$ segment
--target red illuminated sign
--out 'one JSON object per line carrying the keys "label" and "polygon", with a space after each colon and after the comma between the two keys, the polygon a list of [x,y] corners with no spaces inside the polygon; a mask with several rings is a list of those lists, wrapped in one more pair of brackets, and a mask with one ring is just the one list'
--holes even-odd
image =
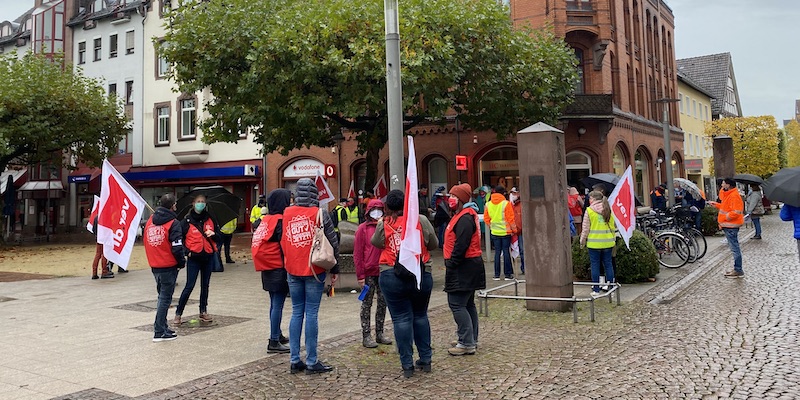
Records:
{"label": "red illuminated sign", "polygon": [[456,170],[461,171],[466,171],[467,169],[467,156],[463,155],[457,155],[456,154],[455,159]]}

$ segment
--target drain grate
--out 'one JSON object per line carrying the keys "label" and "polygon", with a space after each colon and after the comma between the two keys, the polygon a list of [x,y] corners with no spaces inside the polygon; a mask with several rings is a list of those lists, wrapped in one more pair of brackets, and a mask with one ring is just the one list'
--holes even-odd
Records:
{"label": "drain grate", "polygon": [[[176,327],[170,322],[171,329],[175,330],[179,336],[186,336],[240,323],[250,321],[252,318],[246,318],[212,314],[213,322],[209,323],[203,323],[198,320],[198,315],[184,316],[182,325]],[[150,332],[154,331],[152,322],[151,324],[134,327],[133,329]]]}
{"label": "drain grate", "polygon": [[[121,305],[115,306],[110,308],[131,311],[145,312],[149,313],[151,312],[155,312],[157,308],[157,300],[149,300],[140,302]],[[171,304],[170,308],[174,308],[178,303],[178,298],[174,298]],[[187,301],[187,305],[197,304],[198,300],[191,299]]]}

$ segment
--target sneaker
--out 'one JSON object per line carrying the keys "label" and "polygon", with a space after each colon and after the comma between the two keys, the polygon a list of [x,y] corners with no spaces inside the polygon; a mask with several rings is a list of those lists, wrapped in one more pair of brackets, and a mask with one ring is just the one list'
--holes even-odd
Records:
{"label": "sneaker", "polygon": [[761,240],[763,238],[760,236],[755,236],[751,239]]}
{"label": "sneaker", "polygon": [[113,273],[109,271],[110,272],[104,273],[102,274],[100,278],[103,279],[108,279],[113,278],[115,277]]}
{"label": "sneaker", "polygon": [[596,299],[604,296],[605,295],[598,291],[597,292],[593,291],[591,293],[591,297]]}
{"label": "sneaker", "polygon": [[200,313],[199,318],[200,321],[203,322],[208,323],[213,322],[213,320],[211,316],[207,313]]}
{"label": "sneaker", "polygon": [[456,356],[471,355],[472,355],[476,353],[476,351],[475,347],[466,347],[460,344],[447,350],[450,355]]}
{"label": "sneaker", "polygon": [[129,271],[118,266],[118,273],[128,273]]}
{"label": "sneaker", "polygon": [[161,335],[154,336],[153,341],[154,342],[170,341],[173,340],[177,339],[177,335],[173,333],[171,334],[168,332]]}
{"label": "sneaker", "polygon": [[500,277],[498,276],[496,276],[492,278],[494,281],[499,281],[500,279]]}
{"label": "sneaker", "polygon": [[[450,343],[451,348],[452,347],[457,347],[459,344],[460,343],[456,340],[452,341]],[[475,347],[476,351],[478,348],[480,343],[476,342]]]}
{"label": "sneaker", "polygon": [[732,270],[727,272],[723,275],[727,278],[740,278],[744,277],[744,273],[742,272],[737,272]]}
{"label": "sneaker", "polygon": [[509,281],[509,280],[513,280],[514,279],[512,275],[509,275],[505,276],[504,280]]}

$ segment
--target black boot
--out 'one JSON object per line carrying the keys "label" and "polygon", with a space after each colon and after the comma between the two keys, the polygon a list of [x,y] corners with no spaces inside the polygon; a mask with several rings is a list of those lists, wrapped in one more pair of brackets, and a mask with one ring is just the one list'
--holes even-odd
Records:
{"label": "black boot", "polygon": [[279,342],[282,344],[288,344],[290,339],[281,334],[279,338]]}
{"label": "black boot", "polygon": [[290,352],[290,348],[283,344],[281,344],[279,340],[271,340],[270,338],[268,345],[267,352],[270,353],[288,353]]}

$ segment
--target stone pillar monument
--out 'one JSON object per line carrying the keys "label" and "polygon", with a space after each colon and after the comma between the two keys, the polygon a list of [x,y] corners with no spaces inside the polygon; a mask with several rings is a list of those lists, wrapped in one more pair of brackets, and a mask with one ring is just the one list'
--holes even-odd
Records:
{"label": "stone pillar monument", "polygon": [[[562,131],[543,123],[537,123],[518,132],[517,140],[519,164],[520,192],[522,211],[525,221],[523,225],[526,289],[527,297],[555,297],[568,298],[573,296],[572,278],[571,241],[568,217],[564,135]],[[527,301],[528,310],[547,311],[569,311],[573,303],[551,301]]]}
{"label": "stone pillar monument", "polygon": [[722,136],[718,136],[713,139],[714,174],[719,179],[729,177],[733,177],[735,174],[735,164],[733,148],[732,138],[723,134]]}

